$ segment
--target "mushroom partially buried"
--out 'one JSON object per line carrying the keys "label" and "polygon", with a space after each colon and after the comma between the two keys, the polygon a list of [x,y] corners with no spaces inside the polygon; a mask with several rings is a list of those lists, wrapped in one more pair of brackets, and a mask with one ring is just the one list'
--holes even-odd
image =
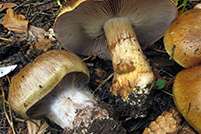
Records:
{"label": "mushroom partially buried", "polygon": [[201,38],[200,33],[201,27],[200,22],[201,24],[201,9],[192,9],[183,13],[171,23],[164,35],[164,42],[165,48],[168,54],[180,65],[185,68],[189,68],[190,67],[201,63]]}
{"label": "mushroom partially buried", "polygon": [[69,52],[62,50],[53,50],[43,54],[38,57],[31,63],[24,67],[14,78],[12,82],[9,90],[8,101],[13,110],[24,118],[27,119],[38,119],[46,117],[53,121],[60,126],[65,129],[66,133],[96,133],[103,132],[110,133],[108,132],[117,133],[125,133],[125,130],[111,117],[110,112],[107,108],[102,108],[94,98],[92,93],[88,91],[87,84],[90,78],[88,69],[82,60],[77,56]]}
{"label": "mushroom partially buried", "polygon": [[116,96],[120,96],[123,101],[130,105],[140,105],[143,101],[137,97],[144,95],[140,98],[145,98],[149,94],[154,82],[154,76],[148,61],[142,51],[144,49],[157,40],[162,36],[169,25],[177,15],[177,10],[174,4],[169,0],[98,0],[100,1],[92,0],[73,0],[67,4],[55,20],[54,29],[56,37],[64,48],[74,53],[78,54],[99,56],[104,59],[111,59],[113,64],[114,74],[113,83],[111,89],[112,93]]}
{"label": "mushroom partially buried", "polygon": [[178,109],[189,124],[199,133],[201,133],[201,88],[200,84],[201,80],[201,65],[194,67],[182,70],[176,75],[175,80],[173,86],[173,98],[176,105]]}

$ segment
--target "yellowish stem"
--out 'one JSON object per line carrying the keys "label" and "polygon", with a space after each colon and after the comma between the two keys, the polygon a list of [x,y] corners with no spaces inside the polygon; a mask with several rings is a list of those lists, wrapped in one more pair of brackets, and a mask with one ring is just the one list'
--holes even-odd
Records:
{"label": "yellowish stem", "polygon": [[113,18],[109,20],[105,23],[104,28],[106,36],[109,49],[112,57],[112,61],[114,70],[114,76],[113,80],[112,91],[115,96],[119,95],[121,96],[123,100],[125,100],[129,99],[129,95],[133,93],[142,94],[149,94],[151,88],[152,88],[154,81],[154,76],[148,61],[142,51],[131,23],[129,19],[124,17],[116,17],[118,18]]}

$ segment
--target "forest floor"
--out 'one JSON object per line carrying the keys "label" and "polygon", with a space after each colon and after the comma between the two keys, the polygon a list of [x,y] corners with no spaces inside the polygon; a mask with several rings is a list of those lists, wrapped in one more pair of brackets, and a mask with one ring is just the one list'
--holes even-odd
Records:
{"label": "forest floor", "polygon": [[[47,1],[39,0],[2,0],[0,4],[0,67],[4,66],[17,65],[17,68],[5,76],[0,78],[2,92],[0,94],[0,134],[12,134],[14,130],[18,134],[25,134],[32,129],[37,129],[33,127],[27,126],[28,121],[23,119],[20,115],[16,114],[5,101],[8,96],[10,82],[15,75],[25,66],[44,52],[54,49],[63,49],[55,38],[51,36],[51,29],[53,28],[54,20],[62,8],[58,4],[56,0],[45,0]],[[150,106],[143,108],[146,116],[142,118],[130,118],[127,116],[121,114],[122,107],[116,105],[112,98],[110,91],[110,86],[111,86],[113,70],[111,61],[104,60],[98,57],[90,57],[79,55],[84,61],[89,69],[91,78],[89,85],[90,89],[94,92],[94,95],[100,98],[100,100],[112,105],[123,126],[129,134],[141,134],[146,127],[159,116],[162,112],[175,106],[172,95],[172,85],[176,74],[183,69],[182,67],[172,60],[169,59],[169,57],[164,48],[163,37],[145,50],[144,53],[149,60],[157,80],[161,79],[166,81],[166,85],[160,90],[155,87],[153,88],[147,101],[151,101]],[[22,14],[25,20],[20,23],[28,23],[28,27],[21,31],[17,28],[16,31],[8,29],[1,24],[4,19],[8,8],[14,9],[9,14],[15,13],[13,19],[16,15]],[[42,120],[48,124],[44,124],[44,130],[39,131],[45,133],[57,134],[62,133],[63,129],[47,119]],[[184,10],[192,9],[197,2],[190,2],[188,1]],[[184,2],[182,0],[178,2],[178,6]],[[62,0],[60,4],[64,5],[66,3]],[[18,23],[18,20],[14,20],[12,23]],[[177,10],[179,14],[182,8],[182,7]],[[15,24],[8,24],[13,25]]]}

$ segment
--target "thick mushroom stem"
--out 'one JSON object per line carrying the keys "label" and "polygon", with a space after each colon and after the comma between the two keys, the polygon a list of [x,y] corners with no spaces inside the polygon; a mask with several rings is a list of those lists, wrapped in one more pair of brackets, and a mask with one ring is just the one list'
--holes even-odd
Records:
{"label": "thick mushroom stem", "polygon": [[[63,128],[68,130],[72,130],[77,128],[80,127],[80,124],[84,124],[86,128],[89,126],[90,122],[85,122],[88,120],[93,116],[94,111],[98,111],[96,116],[100,118],[101,119],[109,117],[108,113],[105,109],[101,109],[97,104],[93,98],[92,100],[92,95],[88,94],[85,89],[74,88],[66,91],[67,90],[58,89],[61,87],[57,86],[58,90],[56,92],[52,92],[51,95],[46,98],[48,101],[51,105],[50,105],[46,108],[48,112],[46,113],[46,117],[47,117]],[[83,114],[78,114],[81,112]]]}
{"label": "thick mushroom stem", "polygon": [[118,121],[114,120],[113,109],[108,105],[104,103],[99,104],[94,98],[92,93],[88,90],[87,85],[90,79],[89,74],[87,67],[81,59],[77,56],[72,53],[62,50],[53,50],[45,53],[36,58],[33,62],[24,67],[15,77],[12,82],[9,91],[8,100],[10,105],[15,112],[19,114],[26,119],[40,119],[46,117],[53,121],[59,125],[66,130],[66,133],[100,133],[98,132],[107,133],[111,132],[114,133],[125,133],[125,130]]}
{"label": "thick mushroom stem", "polygon": [[46,116],[47,117],[63,128],[70,131],[77,128],[82,127],[81,124],[85,127],[88,128],[88,127],[93,120],[98,119],[102,120],[103,119],[109,118],[109,114],[106,110],[99,107],[93,96],[89,91],[85,85],[85,79],[89,79],[87,75],[83,73],[73,73],[64,77],[60,83],[46,96],[35,105],[27,111],[27,115],[32,118],[38,118],[42,116]]}
{"label": "thick mushroom stem", "polygon": [[124,101],[130,99],[129,96],[131,94],[149,94],[154,82],[154,76],[148,61],[143,53],[138,41],[138,40],[134,31],[130,20],[126,17],[118,17],[107,20],[104,25],[104,29],[107,40],[108,45],[112,58],[112,62],[114,70],[114,76],[113,80],[112,91],[115,96],[120,95]]}
{"label": "thick mushroom stem", "polygon": [[[105,109],[100,107],[101,106],[97,104],[97,102],[94,98],[92,93],[90,92],[85,84],[88,77],[86,74],[82,73],[78,72],[80,73],[73,73],[69,74],[63,78],[61,82],[46,96],[38,102],[32,107],[27,111],[27,115],[31,118],[35,118],[36,119],[42,117],[40,116],[44,116],[55,122],[57,124],[63,128],[64,128],[67,133],[77,132],[82,133],[88,133],[97,131],[93,128],[99,129],[96,127],[91,127],[96,125],[95,121],[100,123],[101,122],[110,122],[112,126],[113,125],[112,129],[116,124],[117,126],[121,124],[119,124],[109,116],[109,112]],[[121,132],[125,133],[122,127],[122,131],[119,129],[114,129],[113,133],[114,132],[117,131],[117,133]],[[111,126],[107,128],[109,130]]]}

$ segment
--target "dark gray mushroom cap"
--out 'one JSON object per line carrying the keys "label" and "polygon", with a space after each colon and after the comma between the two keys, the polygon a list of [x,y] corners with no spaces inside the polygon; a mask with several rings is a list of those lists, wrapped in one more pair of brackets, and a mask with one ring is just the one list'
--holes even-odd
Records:
{"label": "dark gray mushroom cap", "polygon": [[78,54],[99,56],[102,58],[109,59],[111,58],[109,50],[107,46],[107,42],[103,27],[105,22],[110,18],[119,17],[127,17],[132,22],[132,26],[136,34],[142,49],[144,49],[164,35],[164,33],[172,21],[176,18],[177,14],[177,10],[174,4],[169,0],[103,0],[99,1],[87,0],[72,0],[72,2],[69,2],[64,9],[69,7],[73,5],[72,3],[80,2],[80,4],[74,4],[78,7],[70,7],[74,10],[63,11],[57,18],[55,22],[54,27],[56,37],[63,47],[68,50],[74,53]]}

